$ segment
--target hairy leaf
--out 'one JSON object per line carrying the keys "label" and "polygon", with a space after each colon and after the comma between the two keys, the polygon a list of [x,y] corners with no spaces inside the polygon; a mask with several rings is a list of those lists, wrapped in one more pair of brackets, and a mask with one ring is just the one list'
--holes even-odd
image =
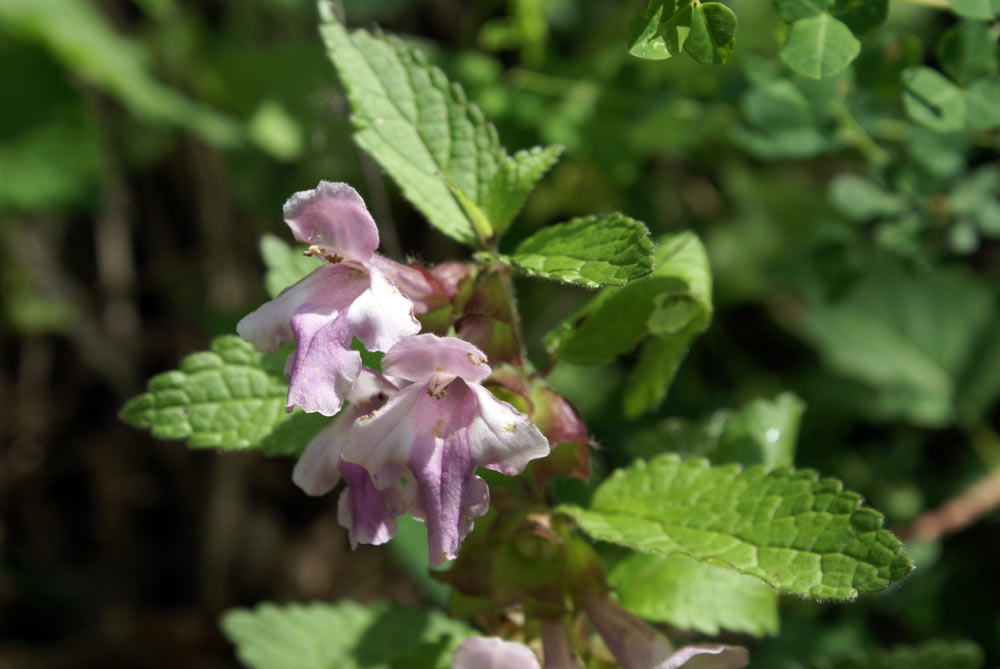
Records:
{"label": "hairy leaf", "polygon": [[356,143],[373,156],[400,187],[404,195],[444,234],[469,245],[486,242],[508,226],[534,184],[555,160],[560,150],[554,146],[509,156],[500,143],[495,129],[457,84],[450,82],[441,70],[430,65],[422,54],[396,39],[372,35],[362,30],[349,33],[335,17],[330,2],[321,2],[321,33],[350,100]]}
{"label": "hairy leaf", "polygon": [[546,227],[521,242],[510,259],[514,266],[531,275],[573,283],[593,288],[609,285],[620,285],[651,272],[653,268],[653,256],[654,248],[645,225],[621,214],[585,217]]}
{"label": "hairy leaf", "polygon": [[778,469],[769,472],[759,466],[743,469],[737,465],[710,466],[705,459],[682,460],[674,454],[666,454],[617,471],[598,488],[588,509],[565,505],[559,510],[575,518],[585,532],[598,539],[665,557],[683,556],[727,567],[761,579],[781,591],[830,599],[853,599],[860,593],[878,591],[907,575],[913,569],[898,540],[883,527],[882,515],[862,505],[860,495],[843,490],[839,480],[818,479],[814,471]]}
{"label": "hairy leaf", "polygon": [[807,18],[801,19],[792,24],[787,41],[780,53],[781,60],[795,72],[816,79],[830,77],[843,71],[860,53],[860,43],[845,24],[827,13],[823,13]]}
{"label": "hairy leaf", "polygon": [[253,609],[231,609],[222,616],[220,623],[225,636],[236,645],[238,658],[244,666],[253,669],[385,669],[404,667],[415,669],[448,669],[454,650],[461,641],[475,633],[472,629],[437,612],[416,611],[380,603],[363,606],[347,600],[336,604],[322,603],[279,605],[264,602]]}
{"label": "hairy leaf", "polygon": [[129,401],[122,410],[121,418],[130,425],[150,429],[154,436],[164,439],[186,439],[191,448],[245,449],[256,446],[279,425],[290,418],[285,409],[287,383],[281,372],[281,361],[277,355],[263,356],[252,345],[235,336],[222,336],[214,340],[210,351],[191,354],[183,359],[178,370],[157,375],[148,382],[148,391]]}
{"label": "hairy leaf", "polygon": [[777,592],[764,583],[726,568],[682,558],[666,558],[655,555],[635,553],[616,563],[609,573],[609,583],[616,589],[620,603],[633,613],[645,619],[666,623],[678,628],[694,630],[709,635],[717,635],[722,629],[760,636],[777,634],[779,625]]}

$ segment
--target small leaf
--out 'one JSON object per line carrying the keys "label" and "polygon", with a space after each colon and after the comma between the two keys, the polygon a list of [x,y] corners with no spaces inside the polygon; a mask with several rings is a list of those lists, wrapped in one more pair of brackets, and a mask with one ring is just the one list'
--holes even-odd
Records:
{"label": "small leaf", "polygon": [[966,120],[966,110],[965,99],[961,90],[939,72],[924,66],[915,66],[902,71],[902,79],[905,89],[903,99],[905,111],[914,120],[933,130],[943,133],[960,131],[964,128]]}
{"label": "small leaf", "polygon": [[859,650],[842,657],[816,659],[808,665],[809,669],[980,669],[983,665],[983,654],[979,647],[969,641],[954,641],[932,640],[917,646],[902,646],[891,649],[865,652]]}
{"label": "small leaf", "polygon": [[994,18],[1000,10],[1000,0],[950,0],[949,4],[953,12],[966,18],[982,20],[989,20]]}
{"label": "small leaf", "polygon": [[787,41],[780,53],[781,60],[795,72],[816,79],[830,77],[843,71],[860,54],[860,43],[846,25],[829,14],[824,13],[809,18],[801,19],[792,24]]}
{"label": "small leaf", "polygon": [[942,36],[937,45],[937,54],[943,70],[958,83],[967,84],[979,78],[995,76],[998,71],[996,38],[992,34],[988,24],[976,21],[963,21],[949,28]]}
{"label": "small leaf", "polygon": [[889,9],[889,0],[836,0],[832,12],[833,17],[844,23],[856,35],[861,35],[870,31],[884,23],[888,17]]}
{"label": "small leaf", "polygon": [[742,469],[737,465],[711,466],[703,459],[682,460],[674,454],[666,454],[617,471],[596,490],[589,509],[565,505],[558,509],[574,518],[591,537],[664,557],[687,557],[722,566],[761,579],[780,591],[828,599],[851,600],[861,593],[878,591],[908,575],[913,565],[902,552],[901,543],[883,527],[883,516],[861,504],[860,495],[843,490],[839,480],[818,479],[814,471],[778,469],[768,472],[760,466]]}
{"label": "small leaf", "polygon": [[223,633],[235,645],[240,663],[251,669],[348,669],[406,667],[417,669],[448,669],[455,648],[462,641],[475,633],[471,628],[436,611],[418,611],[379,603],[363,606],[350,601],[342,601],[336,604],[321,603],[280,605],[265,602],[252,609],[232,609],[224,613],[220,621]]}
{"label": "small leaf", "polygon": [[906,202],[901,198],[889,192],[870,180],[853,174],[843,174],[838,176],[830,183],[829,196],[831,202],[841,214],[854,221],[862,221],[883,216],[900,214],[909,211]]}
{"label": "small leaf", "polygon": [[690,31],[684,43],[684,50],[697,61],[706,64],[722,64],[726,62],[734,46],[737,21],[735,13],[729,7],[717,2],[705,2],[693,4]]}
{"label": "small leaf", "polygon": [[511,264],[530,275],[577,284],[593,288],[609,285],[620,285],[651,272],[653,268],[653,245],[644,224],[617,213],[608,215],[579,218],[565,223],[548,226],[521,242],[511,257]]}
{"label": "small leaf", "polygon": [[992,78],[988,79],[982,79],[971,84],[965,92],[966,119],[969,127],[975,130],[985,130],[1000,127],[1000,81]]}
{"label": "small leaf", "polygon": [[692,21],[692,0],[651,0],[646,10],[635,17],[630,24],[628,41],[630,54],[639,58],[654,60],[667,59],[680,53],[689,34]]}
{"label": "small leaf", "polygon": [[802,19],[811,17],[828,12],[832,8],[833,0],[775,0],[775,5],[779,15],[783,21],[790,24]]}
{"label": "small leaf", "polygon": [[222,336],[214,340],[210,351],[191,354],[183,359],[178,370],[157,375],[149,381],[147,392],[130,400],[121,411],[121,419],[133,426],[150,429],[155,437],[165,439],[186,439],[189,447],[196,448],[247,449],[257,445],[290,416],[285,411],[287,383],[281,372],[281,363],[273,356],[265,357],[250,344],[235,336]]}
{"label": "small leaf", "polygon": [[300,248],[290,245],[274,235],[266,234],[261,239],[259,246],[259,252],[267,268],[265,276],[265,285],[269,296],[273,298],[278,295],[281,291],[295,283],[323,264],[322,260],[314,256],[305,256]]}
{"label": "small leaf", "polygon": [[503,160],[490,185],[484,205],[485,214],[497,236],[502,235],[523,205],[526,198],[536,183],[557,161],[563,150],[563,146],[553,145],[544,147],[535,147],[526,151],[519,151],[512,156]]}
{"label": "small leaf", "polygon": [[609,573],[609,583],[616,589],[619,601],[631,612],[642,618],[709,635],[718,635],[722,629],[759,636],[777,634],[779,626],[777,593],[759,580],[721,567],[683,558],[665,558],[654,555],[635,553],[616,563]]}

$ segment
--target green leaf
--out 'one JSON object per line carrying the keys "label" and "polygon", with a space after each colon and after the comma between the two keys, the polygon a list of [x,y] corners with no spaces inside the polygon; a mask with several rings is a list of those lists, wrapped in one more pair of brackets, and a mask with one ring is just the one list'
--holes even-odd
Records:
{"label": "green leaf", "polygon": [[265,358],[253,345],[235,336],[229,335],[215,338],[210,351],[191,354],[183,359],[178,370],[157,375],[148,382],[148,391],[129,401],[121,411],[121,419],[133,426],[150,429],[155,437],[165,439],[186,439],[189,446],[195,448],[243,449],[256,446],[278,426],[290,417],[285,411],[287,383],[281,371],[281,361],[273,355]]}
{"label": "green leaf", "polygon": [[507,229],[536,183],[556,162],[564,149],[560,144],[520,151],[502,161],[488,189],[484,204],[484,212],[496,235],[501,236]]}
{"label": "green leaf", "polygon": [[266,234],[261,239],[259,246],[260,255],[266,266],[265,285],[269,296],[273,298],[286,288],[292,285],[323,264],[322,260],[314,256],[305,256],[300,248],[288,244],[274,235]]}
{"label": "green leaf", "polygon": [[562,505],[558,510],[572,516],[591,537],[664,557],[686,557],[722,566],[761,579],[781,591],[822,598],[848,600],[862,593],[878,591],[906,576],[913,569],[898,540],[883,527],[883,517],[873,509],[862,506],[860,495],[843,490],[840,481],[817,478],[815,471],[778,469],[770,472],[759,466],[743,469],[737,465],[711,466],[703,459],[682,460],[674,454],[666,454],[616,471],[596,490],[589,509]]}
{"label": "green leaf", "polygon": [[889,9],[889,0],[836,0],[831,13],[837,19],[844,23],[856,35],[864,34],[883,24],[888,17]]}
{"label": "green leaf", "polygon": [[1000,11],[1000,0],[949,0],[950,6],[953,12],[966,18],[984,20],[989,20],[995,17]]}
{"label": "green leaf", "polygon": [[841,214],[854,221],[863,221],[884,216],[902,214],[909,210],[906,202],[898,196],[885,190],[881,186],[866,178],[851,174],[838,175],[830,184],[829,195],[831,202]]}
{"label": "green leaf", "polygon": [[582,217],[543,228],[520,243],[511,258],[512,264],[529,275],[581,285],[592,288],[610,285],[622,285],[631,280],[650,273],[653,268],[653,256],[654,248],[645,225],[621,214]]}
{"label": "green leaf", "polygon": [[321,34],[350,100],[356,143],[371,155],[400,187],[404,195],[444,234],[469,245],[484,243],[507,227],[536,181],[555,160],[560,150],[554,146],[509,156],[499,142],[495,128],[487,122],[479,108],[469,101],[461,87],[449,81],[441,70],[430,65],[421,53],[390,37],[374,36],[360,29],[349,34],[335,16],[330,2],[321,2]]}
{"label": "green leaf", "polygon": [[635,17],[630,24],[628,42],[630,54],[643,59],[658,60],[666,59],[679,54],[683,48],[691,28],[692,18],[692,0],[651,0],[646,10]]}
{"label": "green leaf", "polygon": [[828,12],[832,8],[833,0],[775,0],[775,5],[779,15],[783,21],[790,24],[802,19],[811,17]]}
{"label": "green leaf", "polygon": [[932,640],[915,647],[909,646],[902,646],[886,651],[875,651],[869,652],[857,651],[846,656],[832,659],[824,658],[815,660],[809,664],[809,669],[980,669],[983,665],[983,654],[977,645],[969,641],[950,641]]}
{"label": "green leaf", "polygon": [[133,115],[149,121],[169,123],[189,128],[210,142],[224,146],[235,146],[242,140],[243,131],[238,123],[218,112],[197,103],[155,78],[149,66],[150,54],[142,43],[123,37],[106,21],[93,3],[76,0],[4,0],[0,5],[0,26],[17,35],[40,43],[68,69],[120,101]]}
{"label": "green leaf", "polygon": [[696,61],[707,64],[722,64],[726,62],[734,46],[737,23],[737,17],[731,9],[718,2],[695,3],[692,9],[691,25],[687,38],[684,42],[684,50]]}
{"label": "green leaf", "polygon": [[461,641],[475,634],[471,628],[436,611],[417,611],[381,603],[363,606],[350,601],[342,601],[336,604],[322,603],[279,605],[264,602],[253,609],[232,609],[223,614],[220,623],[224,634],[235,645],[240,663],[251,669],[448,669],[454,650]]}
{"label": "green leaf", "polygon": [[610,585],[616,589],[619,601],[633,614],[646,619],[714,636],[724,629],[759,636],[777,634],[779,626],[777,593],[764,582],[722,567],[682,558],[665,558],[654,555],[634,553],[614,565],[608,575]]}
{"label": "green leaf", "polygon": [[714,412],[697,422],[676,418],[668,419],[642,435],[631,452],[641,456],[655,455],[664,452],[675,452],[688,456],[704,457],[714,464],[736,463],[746,466],[761,464],[766,468],[789,467],[793,464],[800,421],[805,408],[804,403],[794,394],[785,392],[772,399],[759,398],[749,402],[739,409],[722,409]]}
{"label": "green leaf", "polygon": [[905,89],[903,99],[905,111],[914,120],[933,130],[943,133],[960,131],[964,128],[966,121],[966,106],[962,91],[939,72],[925,66],[915,66],[902,71],[902,79]]}
{"label": "green leaf", "polygon": [[976,21],[963,21],[949,28],[942,36],[937,45],[937,54],[943,70],[958,83],[967,84],[979,78],[995,76],[998,71],[996,40],[987,24]]}
{"label": "green leaf", "polygon": [[1000,126],[1000,82],[995,79],[982,79],[973,83],[965,92],[965,101],[967,122],[969,127],[975,130],[983,130],[995,128]]}
{"label": "green leaf", "polygon": [[960,377],[967,366],[975,364],[970,353],[994,315],[993,299],[989,290],[971,277],[959,272],[911,273],[893,264],[878,263],[854,289],[835,302],[817,300],[806,311],[803,327],[805,336],[813,342],[828,365],[839,374],[868,385],[876,393],[868,408],[877,416],[884,418],[905,418],[919,425],[944,426],[954,421],[954,402]]}
{"label": "green leaf", "polygon": [[799,20],[792,24],[787,41],[780,53],[781,60],[794,71],[805,76],[818,79],[834,76],[844,70],[860,54],[860,43],[846,25],[829,14],[825,13]]}

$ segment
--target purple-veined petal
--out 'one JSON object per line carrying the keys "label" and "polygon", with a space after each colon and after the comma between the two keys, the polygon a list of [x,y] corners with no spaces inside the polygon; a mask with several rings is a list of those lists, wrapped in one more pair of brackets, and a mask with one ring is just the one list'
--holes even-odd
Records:
{"label": "purple-veined petal", "polygon": [[422,334],[401,340],[387,352],[382,362],[383,371],[388,375],[416,382],[426,382],[435,377],[446,379],[435,385],[442,387],[453,378],[458,377],[472,383],[485,379],[491,371],[484,354],[472,344],[454,337],[441,337],[431,334]]}
{"label": "purple-veined petal", "polygon": [[341,460],[340,469],[347,486],[341,495],[338,505],[338,522],[349,531],[352,548],[356,548],[359,543],[375,545],[384,544],[394,536],[397,530],[395,518],[406,512],[399,487],[378,490],[374,486],[367,471],[361,466]]}
{"label": "purple-veined petal", "polygon": [[327,262],[337,262],[341,259],[350,259],[364,264],[371,258],[379,244],[379,239],[377,227],[363,200],[354,188],[345,183],[320,181],[316,188],[295,193],[286,202],[283,209],[284,218],[298,240],[306,245],[319,247]]}
{"label": "purple-veined petal", "polygon": [[378,272],[371,269],[369,288],[358,296],[350,306],[347,313],[350,324],[351,334],[359,339],[369,351],[387,351],[404,337],[416,334],[420,329],[420,325],[413,315],[413,303],[401,293],[399,289]]}
{"label": "purple-veined petal", "polygon": [[674,653],[673,647],[666,638],[646,623],[640,620],[624,609],[621,605],[602,594],[594,594],[583,599],[582,604],[591,622],[623,669],[662,669],[664,661],[668,660]]}
{"label": "purple-veined petal", "polygon": [[430,566],[435,566],[455,557],[464,538],[473,528],[474,518],[487,512],[489,500],[489,490],[485,482],[474,474],[476,465],[471,459],[466,430],[458,430],[444,440],[431,434],[418,434],[411,448],[409,466],[417,486],[416,497],[427,527]]}
{"label": "purple-veined petal", "polygon": [[445,290],[433,277],[431,273],[412,266],[402,264],[378,254],[374,254],[366,265],[370,271],[374,270],[383,275],[386,279],[397,287],[413,304],[414,314],[422,314],[440,307],[447,303],[450,297]]}
{"label": "purple-veined petal", "polygon": [[693,645],[680,648],[664,662],[657,665],[655,669],[738,669],[747,666],[749,660],[746,648],[721,645]]}
{"label": "purple-veined petal", "polygon": [[340,480],[340,458],[347,435],[357,418],[381,407],[396,388],[382,376],[364,368],[346,397],[351,406],[339,414],[311,440],[293,468],[293,482],[309,495],[318,496],[330,492]]}
{"label": "purple-veined petal", "polygon": [[538,428],[524,414],[519,412],[509,404],[498,399],[487,389],[477,384],[472,384],[468,386],[477,399],[477,412],[469,426],[469,440],[474,461],[479,465],[510,475],[520,473],[529,461],[547,455],[549,451],[548,441]]}
{"label": "purple-veined petal", "polygon": [[289,383],[286,410],[290,412],[294,406],[300,406],[305,412],[317,412],[327,416],[333,416],[341,409],[343,397],[350,391],[362,368],[360,354],[350,349],[350,333],[348,320],[343,314],[332,320],[312,313],[298,313],[292,317],[291,325],[297,348],[290,354],[286,367]]}
{"label": "purple-veined petal", "polygon": [[450,669],[540,669],[538,661],[533,652],[525,645],[515,642],[508,642],[496,637],[472,637],[462,642],[455,651]]}
{"label": "purple-veined petal", "polygon": [[345,266],[332,266],[327,265],[318,268],[296,283],[284,290],[277,296],[243,318],[237,325],[237,332],[244,339],[252,343],[262,352],[271,352],[292,339],[293,335],[290,322],[293,314],[306,312],[332,320],[368,288],[369,278],[362,273]]}
{"label": "purple-veined petal", "polygon": [[580,665],[578,664],[566,626],[562,620],[550,618],[542,618],[539,623],[543,647],[544,665],[545,669],[579,669]]}

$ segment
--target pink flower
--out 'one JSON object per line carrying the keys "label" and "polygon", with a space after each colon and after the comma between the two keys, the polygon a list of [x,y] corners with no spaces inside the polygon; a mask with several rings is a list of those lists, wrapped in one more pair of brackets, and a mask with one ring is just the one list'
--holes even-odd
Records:
{"label": "pink flower", "polygon": [[284,218],[298,240],[308,246],[307,252],[328,262],[241,320],[237,326],[238,334],[265,352],[272,352],[293,338],[297,346],[286,362],[285,373],[289,380],[286,410],[298,405],[306,411],[331,416],[340,411],[342,400],[361,372],[360,354],[350,348],[354,336],[370,351],[386,351],[403,337],[421,330],[413,315],[414,303],[403,294],[397,284],[423,280],[418,271],[377,255],[378,230],[361,197],[347,184],[321,181],[315,189],[294,194],[284,205]]}
{"label": "pink flower", "polygon": [[[382,543],[395,533],[394,518],[405,510],[427,525],[430,562],[435,565],[454,557],[477,516],[487,512],[489,488],[474,472],[479,465],[509,475],[520,473],[529,461],[548,454],[548,441],[526,416],[495,397],[479,383],[491,373],[485,357],[478,348],[462,340],[425,334],[405,338],[388,351],[381,364],[386,377],[370,388],[368,382],[353,395],[356,403],[312,441],[296,466],[295,481],[310,494],[325,494],[343,475],[349,487],[341,501],[340,518],[351,530],[352,542]],[[360,476],[354,466],[363,470],[369,477]]]}
{"label": "pink flower", "polygon": [[666,638],[650,626],[625,610],[621,605],[602,594],[593,594],[584,598],[582,604],[591,622],[623,669],[739,669],[748,663],[747,651],[743,648],[719,645],[698,645],[686,646],[676,651]]}
{"label": "pink flower", "polygon": [[525,645],[515,642],[508,642],[496,637],[474,637],[464,640],[454,652],[451,669],[541,669],[538,661],[533,652]]}

